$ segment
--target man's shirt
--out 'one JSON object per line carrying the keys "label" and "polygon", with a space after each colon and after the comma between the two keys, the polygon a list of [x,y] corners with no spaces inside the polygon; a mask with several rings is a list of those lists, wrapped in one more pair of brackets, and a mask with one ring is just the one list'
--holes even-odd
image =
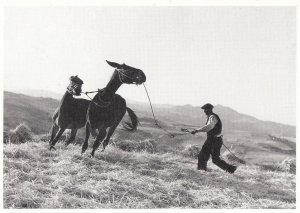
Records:
{"label": "man's shirt", "polygon": [[[208,132],[214,128],[218,121],[219,120],[215,117],[217,116],[211,115],[210,115],[208,119],[208,121],[206,125],[196,130],[199,132]],[[221,136],[221,134],[215,136],[217,136],[217,137]]]}

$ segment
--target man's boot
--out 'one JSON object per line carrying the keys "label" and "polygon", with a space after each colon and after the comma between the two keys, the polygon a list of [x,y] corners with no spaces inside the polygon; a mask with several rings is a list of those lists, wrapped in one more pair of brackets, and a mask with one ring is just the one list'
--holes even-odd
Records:
{"label": "man's boot", "polygon": [[207,171],[207,165],[199,163],[198,164],[197,170],[198,168],[198,170],[202,170]]}
{"label": "man's boot", "polygon": [[236,171],[237,167],[237,166],[230,165],[227,169],[227,172],[231,174],[232,174]]}

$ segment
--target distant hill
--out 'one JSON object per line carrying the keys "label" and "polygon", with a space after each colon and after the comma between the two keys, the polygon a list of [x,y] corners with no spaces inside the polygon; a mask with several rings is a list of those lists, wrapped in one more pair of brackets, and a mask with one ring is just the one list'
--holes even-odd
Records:
{"label": "distant hill", "polygon": [[4,130],[6,131],[10,129],[14,129],[18,124],[23,123],[27,123],[34,133],[38,134],[45,133],[49,131],[51,122],[50,121],[52,114],[59,103],[59,101],[51,98],[33,97],[21,94],[18,94],[10,92],[4,92],[4,110],[3,114],[4,120]]}
{"label": "distant hill", "polygon": [[[225,144],[240,157],[252,163],[266,163],[282,161],[287,158],[294,159],[296,154],[295,145],[295,127],[271,122],[265,122],[250,116],[239,113],[230,108],[219,105],[217,105],[215,110],[220,116],[224,125],[223,138]],[[140,123],[137,131],[133,133],[129,133],[121,130],[121,125],[112,137],[112,141],[135,141],[152,140],[156,141],[157,147],[160,151],[169,152],[176,152],[183,149],[187,146],[194,145],[201,147],[206,138],[204,133],[200,133],[195,135],[185,134],[180,131],[181,127],[189,128],[201,126],[206,120],[203,111],[200,107],[196,107],[189,105],[180,106],[164,105],[153,105],[156,117],[161,126],[176,135],[176,137],[170,137],[162,130],[158,128],[154,123],[149,105],[145,103],[134,102],[129,100],[127,104],[138,116]],[[44,134],[49,132],[51,125],[51,117],[55,109],[59,105],[59,101],[51,98],[34,97],[10,92],[4,92],[4,130],[8,131],[15,128],[18,124],[26,122],[34,134]],[[76,140],[81,143],[86,134],[84,128],[78,132]],[[126,114],[124,120],[129,118]]]}
{"label": "distant hill", "polygon": [[[251,134],[265,135],[269,134],[273,134],[288,137],[296,137],[296,130],[295,126],[281,124],[269,121],[262,121],[252,116],[240,113],[230,108],[221,105],[217,105],[214,110],[221,118],[223,123],[224,133],[228,133],[238,131],[248,132]],[[206,121],[206,118],[201,107],[188,105],[180,106],[155,105],[154,110],[157,118],[161,121],[167,121],[176,124],[199,127],[203,125]],[[152,117],[149,105],[139,103],[141,104],[133,104],[133,108],[141,114],[146,117]]]}
{"label": "distant hill", "polygon": [[[22,94],[34,97],[39,97],[50,98],[60,100],[62,98],[63,94],[64,93],[57,93],[46,90],[29,89],[23,89],[21,93],[21,94]],[[20,92],[15,91],[11,91],[11,92],[19,94]]]}
{"label": "distant hill", "polygon": [[[59,100],[51,98],[39,97],[36,97],[4,91],[4,130],[14,129],[19,123],[26,122],[31,128],[33,132],[39,134],[48,132],[50,128],[50,119],[55,109],[59,104]],[[288,137],[295,137],[296,133],[296,127],[267,121],[262,121],[254,117],[240,113],[228,107],[217,105],[215,108],[215,112],[221,117],[224,128],[224,133],[230,133],[238,131],[246,132],[252,134],[264,135],[273,134]],[[154,105],[153,107],[155,112],[156,118],[163,124],[169,128],[173,128],[183,126],[194,126],[199,127],[205,123],[206,119],[202,109],[200,107],[188,105],[181,106],[165,105]],[[149,105],[145,103],[141,103],[129,100],[127,102],[128,106],[136,112],[141,122],[153,124],[153,120]]]}

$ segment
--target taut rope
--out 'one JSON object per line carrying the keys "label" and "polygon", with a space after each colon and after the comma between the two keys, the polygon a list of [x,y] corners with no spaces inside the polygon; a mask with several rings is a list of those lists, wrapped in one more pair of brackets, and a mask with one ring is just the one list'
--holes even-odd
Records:
{"label": "taut rope", "polygon": [[184,135],[187,133],[177,133],[175,134],[168,131],[159,125],[155,117],[152,105],[148,92],[144,83],[143,84],[143,85],[147,95],[151,109],[154,121],[156,126],[166,132],[169,136],[173,138],[174,137],[177,135]]}
{"label": "taut rope", "polygon": [[101,103],[102,101],[103,105],[101,105],[94,101],[88,94],[89,93],[95,93],[100,91],[98,90],[99,91],[84,92],[80,92],[86,95],[90,100],[90,101],[96,105],[97,106],[101,108],[104,108],[110,105],[112,103],[110,102],[106,102],[100,99],[102,98],[100,97],[99,96]]}
{"label": "taut rope", "polygon": [[[153,109],[150,98],[148,92],[144,83],[143,84],[143,85],[145,89],[149,102],[151,109],[152,113],[156,126],[163,130],[164,131],[171,137],[175,137],[175,134],[171,133],[159,125],[155,117]],[[240,163],[245,164],[245,161],[239,158],[231,152],[229,148],[224,144],[224,141],[222,144],[230,153],[232,155],[237,159],[238,159]],[[176,135],[184,135],[188,133],[191,133],[186,129],[180,129],[185,132],[187,133],[176,133]]]}
{"label": "taut rope", "polygon": [[224,142],[221,144],[228,150],[230,154],[236,158],[238,161],[239,159],[239,163],[244,164],[246,163],[246,161],[241,159],[232,153],[228,147],[224,144]]}

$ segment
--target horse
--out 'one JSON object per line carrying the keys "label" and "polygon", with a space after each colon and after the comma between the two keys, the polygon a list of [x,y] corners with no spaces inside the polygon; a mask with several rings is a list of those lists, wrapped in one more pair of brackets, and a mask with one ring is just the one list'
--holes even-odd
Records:
{"label": "horse", "polygon": [[146,77],[142,70],[129,66],[124,63],[123,64],[119,64],[115,62],[106,61],[109,65],[115,68],[111,78],[106,87],[101,90],[95,95],[90,104],[88,108],[87,113],[86,134],[85,141],[82,147],[82,155],[88,147],[88,141],[90,133],[95,134],[98,129],[98,133],[94,142],[92,151],[89,157],[93,158],[96,150],[99,146],[101,141],[103,140],[103,147],[102,151],[104,151],[109,142],[110,138],[113,134],[118,125],[127,111],[131,119],[131,124],[127,122],[125,130],[132,131],[136,130],[138,123],[138,118],[132,110],[126,106],[126,102],[124,98],[115,93],[122,84],[133,84],[140,85],[146,81]]}
{"label": "horse", "polygon": [[56,143],[66,129],[71,129],[71,133],[69,139],[64,142],[66,146],[72,142],[75,138],[78,129],[85,127],[86,121],[86,115],[87,111],[90,101],[85,99],[77,99],[72,96],[80,96],[82,91],[81,87],[84,82],[77,76],[70,76],[70,83],[59,105],[55,111],[52,117],[51,137],[49,142],[50,150],[55,149],[54,147]]}

